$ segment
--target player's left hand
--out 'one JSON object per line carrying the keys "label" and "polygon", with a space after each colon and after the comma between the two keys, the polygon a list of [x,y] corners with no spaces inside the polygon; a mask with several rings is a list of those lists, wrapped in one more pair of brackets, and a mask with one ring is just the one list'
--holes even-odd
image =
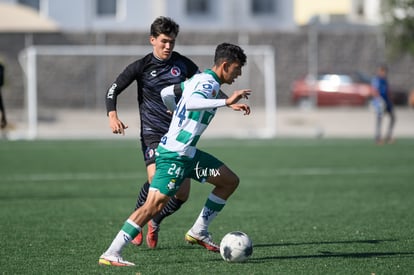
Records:
{"label": "player's left hand", "polygon": [[228,107],[231,107],[233,110],[238,111],[244,111],[244,115],[249,115],[251,111],[250,108],[250,106],[246,104],[233,104]]}

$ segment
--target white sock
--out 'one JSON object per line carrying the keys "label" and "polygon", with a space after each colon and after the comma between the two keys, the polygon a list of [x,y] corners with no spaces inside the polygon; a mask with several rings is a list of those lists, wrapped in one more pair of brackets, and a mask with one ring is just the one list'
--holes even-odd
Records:
{"label": "white sock", "polygon": [[131,220],[128,219],[124,224],[122,228],[118,233],[112,242],[110,246],[104,254],[113,255],[121,255],[123,249],[132,239],[136,237],[141,230],[140,226],[135,223]]}
{"label": "white sock", "polygon": [[217,196],[212,193],[211,192],[206,202],[197,219],[191,229],[194,233],[198,233],[206,231],[208,231],[208,227],[209,225],[223,208],[226,202],[227,201]]}

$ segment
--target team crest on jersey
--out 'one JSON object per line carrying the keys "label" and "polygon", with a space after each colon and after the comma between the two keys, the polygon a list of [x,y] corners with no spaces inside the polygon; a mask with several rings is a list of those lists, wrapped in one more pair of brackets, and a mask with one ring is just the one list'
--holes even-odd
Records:
{"label": "team crest on jersey", "polygon": [[176,66],[175,66],[170,70],[172,71],[170,71],[173,76],[180,76],[181,72],[180,68]]}
{"label": "team crest on jersey", "polygon": [[167,188],[170,190],[176,189],[176,186],[175,179],[170,179],[172,180],[168,183]]}

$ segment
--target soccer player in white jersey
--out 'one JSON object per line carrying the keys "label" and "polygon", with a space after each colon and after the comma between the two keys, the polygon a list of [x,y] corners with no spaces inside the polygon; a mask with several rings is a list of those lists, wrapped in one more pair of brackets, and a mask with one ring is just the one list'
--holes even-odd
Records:
{"label": "soccer player in white jersey", "polygon": [[237,111],[243,111],[245,115],[250,114],[250,107],[245,103],[238,103],[241,99],[246,98],[252,93],[250,89],[238,90],[226,99],[218,98],[221,84],[232,84],[236,78],[242,74],[242,68],[246,61],[246,56],[243,50],[238,46],[226,43],[222,43],[216,47],[213,68],[195,76],[183,83],[183,93],[179,102],[175,105],[173,88],[171,86],[163,89],[161,94],[167,107],[174,110],[173,118],[168,131],[162,139],[157,149],[156,166],[157,168],[145,204],[131,214],[108,248],[100,257],[98,264],[118,266],[131,266],[135,264],[124,260],[121,254],[125,246],[138,235],[144,225],[165,206],[171,196],[175,194],[185,178],[192,178],[201,182],[208,182],[214,185],[214,188],[208,197],[204,206],[194,224],[185,236],[185,240],[192,244],[198,244],[214,252],[219,252],[219,246],[214,243],[208,231],[208,226],[222,209],[228,199],[238,186],[239,182],[239,177],[222,162],[213,156],[196,148],[198,140],[213,118],[217,108],[227,106]]}

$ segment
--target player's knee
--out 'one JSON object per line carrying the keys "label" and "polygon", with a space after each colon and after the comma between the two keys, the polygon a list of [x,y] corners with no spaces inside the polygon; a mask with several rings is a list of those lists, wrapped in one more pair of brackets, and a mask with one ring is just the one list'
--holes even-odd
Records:
{"label": "player's knee", "polygon": [[238,176],[236,175],[234,175],[230,178],[229,179],[227,185],[232,191],[236,190],[240,182],[240,180]]}
{"label": "player's knee", "polygon": [[180,187],[178,191],[175,195],[175,199],[176,198],[179,200],[184,202],[188,200],[190,191],[190,180],[188,180],[186,179]]}
{"label": "player's knee", "polygon": [[145,203],[140,209],[143,217],[151,218],[156,215],[159,211],[155,205],[152,205],[148,203]]}
{"label": "player's knee", "polygon": [[147,199],[147,200],[143,206],[142,207],[141,206],[143,215],[149,217],[153,217],[162,210],[165,205],[168,198],[167,196],[166,199],[162,198],[158,198],[150,200]]}
{"label": "player's knee", "polygon": [[189,194],[187,193],[177,193],[175,196],[175,198],[179,200],[184,202],[188,200]]}

